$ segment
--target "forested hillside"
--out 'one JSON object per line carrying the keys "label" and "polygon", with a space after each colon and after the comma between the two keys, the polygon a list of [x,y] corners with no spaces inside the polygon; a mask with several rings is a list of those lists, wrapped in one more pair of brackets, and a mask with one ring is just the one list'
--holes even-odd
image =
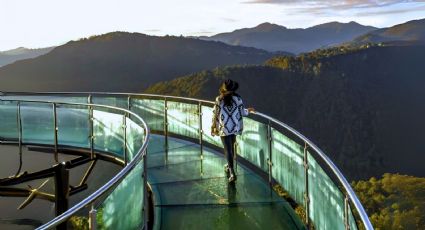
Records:
{"label": "forested hillside", "polygon": [[283,57],[270,59],[263,66],[238,66],[215,69],[201,72],[167,82],[160,83],[152,86],[146,92],[194,97],[212,100],[217,95],[219,83],[227,77],[240,82],[240,93],[244,98],[246,103],[287,123],[300,131],[315,142],[330,156],[350,179],[367,178],[389,172],[401,173],[425,177],[425,171],[423,167],[425,147],[421,144],[425,136],[425,105],[422,101],[425,97],[425,69],[422,64],[425,59],[425,46],[409,46],[401,47],[393,46],[391,47],[374,47],[366,49],[337,52],[319,51],[296,57]]}

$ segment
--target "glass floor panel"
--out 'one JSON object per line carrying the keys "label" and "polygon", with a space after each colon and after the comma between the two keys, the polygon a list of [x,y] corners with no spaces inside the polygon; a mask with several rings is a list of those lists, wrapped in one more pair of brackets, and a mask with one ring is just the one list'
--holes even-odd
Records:
{"label": "glass floor panel", "polygon": [[[169,148],[168,155],[168,161],[165,165],[166,155],[164,151],[158,152],[152,152],[152,153],[148,151],[148,168],[150,168],[167,165],[172,165],[172,164],[188,162],[193,161],[200,160],[201,156],[200,155],[200,150],[199,146],[191,145],[187,145],[183,146],[179,146],[174,148]],[[219,156],[219,155],[204,151],[204,157],[223,158]]]}
{"label": "glass floor panel", "polygon": [[[154,167],[148,167],[148,178],[151,185],[154,185],[159,183],[176,182],[191,180],[207,179],[220,177],[225,178],[224,166],[226,162],[223,157],[208,155],[204,155],[203,161],[200,159],[199,154],[195,155],[176,155],[168,157],[168,164],[165,164],[165,156],[160,157],[154,156],[159,160],[153,159],[147,162],[151,163],[153,160],[155,165]],[[239,166],[237,168],[237,174],[242,175],[252,173],[243,167]]]}
{"label": "glass floor panel", "polygon": [[161,210],[161,222],[158,228],[163,229],[215,229],[232,230],[241,229],[245,230],[256,229],[302,229],[303,227],[291,215],[288,211],[289,208],[285,202],[278,202],[270,204],[253,204],[225,206],[186,206],[164,207]]}
{"label": "glass floor panel", "polygon": [[[165,138],[164,136],[152,134],[150,138],[148,148],[147,150],[149,154],[164,153],[165,147]],[[183,147],[187,147],[192,146],[193,149],[198,149],[199,151],[199,145],[195,144],[195,143],[177,139],[169,137],[169,142],[168,144],[169,150],[173,149],[177,149]],[[172,140],[177,140],[175,141],[170,141]]]}
{"label": "glass floor panel", "polygon": [[164,140],[163,136],[153,135],[150,141],[148,153],[148,180],[153,190],[155,211],[155,224],[154,229],[305,229],[301,221],[287,202],[276,194],[264,180],[243,165],[238,164],[237,171],[237,180],[235,184],[229,184],[224,169],[225,160],[222,154],[204,147],[203,160],[201,160],[199,145],[189,142],[169,137],[168,162],[165,161],[165,154],[163,150]]}
{"label": "glass floor panel", "polygon": [[188,181],[172,183],[156,184],[154,189],[159,193],[160,199],[155,202],[156,205],[176,205],[199,204],[235,204],[233,203],[274,202],[285,201],[272,192],[269,186],[265,186],[259,178],[251,174],[247,174],[243,175],[239,175],[236,184],[229,184],[226,177]]}

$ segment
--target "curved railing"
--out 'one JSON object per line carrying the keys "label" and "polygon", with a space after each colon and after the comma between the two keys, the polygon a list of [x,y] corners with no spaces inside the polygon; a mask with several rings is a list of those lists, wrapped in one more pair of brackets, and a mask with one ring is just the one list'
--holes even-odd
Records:
{"label": "curved railing", "polygon": [[[259,169],[268,179],[271,184],[280,184],[296,202],[304,208],[308,225],[314,225],[315,229],[358,229],[358,223],[362,224],[365,229],[373,229],[365,211],[350,185],[336,166],[320,149],[309,140],[291,127],[273,118],[259,112],[257,112],[244,119],[244,134],[238,137],[238,155]],[[57,100],[87,100],[91,102],[125,108],[143,117],[152,131],[166,136],[176,136],[200,142],[202,155],[202,145],[223,148],[220,139],[210,135],[212,119],[212,108],[213,102],[209,101],[180,97],[145,94],[103,93],[79,93],[6,93],[3,97],[17,97],[43,98],[47,97]],[[355,216],[360,216],[359,221],[357,222]]]}
{"label": "curved railing", "polygon": [[[90,103],[62,102],[55,100],[33,100],[0,98],[0,137],[2,142],[17,143],[21,149],[21,145],[38,145],[51,147],[54,151],[57,164],[58,162],[58,152],[65,149],[85,150],[87,159],[95,160],[102,158],[111,158],[111,161],[120,162],[124,167],[110,180],[84,199],[55,218],[36,229],[50,229],[56,227],[65,230],[68,220],[72,217],[86,218],[86,221],[79,221],[84,225],[88,224],[92,227],[100,223],[103,228],[115,229],[120,228],[147,228],[147,198],[146,151],[150,132],[147,125],[143,119],[135,113],[125,109],[113,106]],[[88,214],[82,214],[88,207],[92,207]],[[88,179],[85,175],[83,181]]]}

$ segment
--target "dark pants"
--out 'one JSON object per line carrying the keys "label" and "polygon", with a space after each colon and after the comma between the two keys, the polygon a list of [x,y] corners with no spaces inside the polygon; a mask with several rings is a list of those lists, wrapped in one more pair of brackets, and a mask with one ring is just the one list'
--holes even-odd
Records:
{"label": "dark pants", "polygon": [[236,140],[236,135],[230,135],[228,136],[221,136],[221,139],[224,146],[224,152],[227,159],[228,165],[231,173],[234,175],[234,160],[233,162],[234,154],[234,147]]}

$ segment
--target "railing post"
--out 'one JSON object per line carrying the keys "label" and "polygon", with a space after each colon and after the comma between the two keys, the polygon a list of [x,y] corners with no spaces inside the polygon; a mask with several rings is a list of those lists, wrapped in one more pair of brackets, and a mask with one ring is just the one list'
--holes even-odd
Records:
{"label": "railing post", "polygon": [[94,207],[94,205],[92,202],[91,209],[89,212],[89,229],[92,230],[96,230],[97,228],[97,211]]}
{"label": "railing post", "polygon": [[123,117],[123,122],[122,126],[124,134],[123,140],[123,144],[124,158],[125,165],[127,165],[128,161],[128,157],[127,144],[127,119],[128,113],[125,113]]}
{"label": "railing post", "polygon": [[53,107],[54,125],[54,154],[55,162],[57,163],[59,162],[58,157],[58,134],[57,117],[57,107],[56,103],[52,103]]}
{"label": "railing post", "polygon": [[306,220],[305,218],[306,224],[308,229],[310,229],[310,221],[309,217],[310,211],[309,205],[310,201],[309,194],[309,186],[308,173],[309,169],[308,160],[308,153],[307,148],[308,150],[308,145],[305,141],[304,152],[304,165],[305,183],[305,192],[304,196],[305,204]]}
{"label": "railing post", "polygon": [[89,106],[89,112],[90,130],[90,137],[89,135],[90,143],[90,155],[91,159],[93,159],[95,158],[94,149],[94,138],[95,140],[94,133],[94,124],[93,111],[93,107],[91,106]]}
{"label": "railing post", "polygon": [[203,160],[203,130],[202,121],[203,117],[202,110],[202,102],[199,102],[198,105],[199,122],[199,138],[200,152],[201,160]]}
{"label": "railing post", "polygon": [[148,225],[149,217],[149,208],[148,191],[147,186],[148,188],[147,179],[147,154],[146,149],[143,158],[143,172],[142,176],[143,182],[143,191],[144,191],[143,195],[144,203],[143,207],[144,213],[144,229],[147,230],[148,230],[149,223]]}
{"label": "railing post", "polygon": [[[132,96],[128,95],[127,100],[127,110],[130,111],[131,111],[132,104],[131,103],[131,97]],[[131,114],[127,114],[129,119],[130,117],[131,119]]]}
{"label": "railing post", "polygon": [[167,113],[168,115],[167,109],[168,111],[167,99],[165,96],[164,101],[164,127],[165,145],[165,162],[167,165],[168,161],[168,117]]}
{"label": "railing post", "polygon": [[199,131],[199,136],[200,154],[200,160],[201,158],[200,165],[200,172],[202,176],[203,174],[203,157],[204,159],[203,150],[203,131],[202,120],[203,116],[202,111],[202,103],[200,100],[198,103],[198,107]]}
{"label": "railing post", "polygon": [[18,135],[19,151],[20,156],[22,153],[22,127],[21,110],[21,106],[20,102],[17,102],[17,119],[18,131]]}
{"label": "railing post", "polygon": [[19,101],[17,103],[17,120],[18,136],[19,154],[20,162],[19,167],[15,175],[16,176],[18,176],[21,171],[22,167],[22,131],[22,126],[21,109],[21,105]]}
{"label": "railing post", "polygon": [[131,97],[132,96],[128,95],[127,100],[127,110],[130,111],[131,111]]}
{"label": "railing post", "polygon": [[[95,156],[94,151],[94,124],[93,111],[93,107],[91,106],[89,106],[89,113],[90,131],[90,137],[89,135],[90,143],[90,155],[91,159],[94,159]],[[92,97],[93,96],[89,95],[87,100],[88,104],[92,104]]]}
{"label": "railing post", "polygon": [[267,134],[269,153],[267,161],[268,166],[269,182],[270,186],[272,183],[272,169],[273,165],[272,158],[272,140],[273,142],[272,135],[272,130],[270,122],[270,120],[269,120],[267,128]]}
{"label": "railing post", "polygon": [[349,217],[349,212],[348,214],[349,208],[349,199],[347,195],[345,195],[344,204],[344,218],[345,230],[350,230]]}

